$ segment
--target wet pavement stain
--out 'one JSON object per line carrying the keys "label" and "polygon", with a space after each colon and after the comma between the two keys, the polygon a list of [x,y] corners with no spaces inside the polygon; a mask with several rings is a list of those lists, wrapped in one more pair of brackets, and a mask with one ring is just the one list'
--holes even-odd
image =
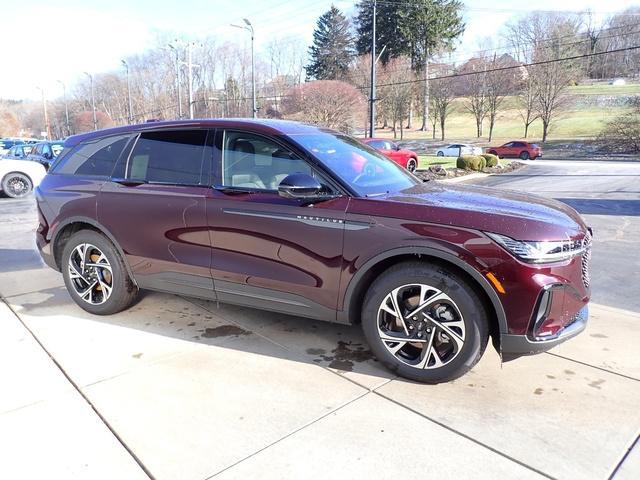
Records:
{"label": "wet pavement stain", "polygon": [[132,355],[133,358],[140,359],[143,354],[144,353],[137,353]]}
{"label": "wet pavement stain", "polygon": [[565,369],[564,372],[565,374],[570,375],[575,375],[575,372],[571,370]]}
{"label": "wet pavement stain", "polygon": [[536,395],[542,395],[544,390],[541,388],[539,387],[535,389],[533,393]]}
{"label": "wet pavement stain", "polygon": [[606,382],[605,381],[604,379],[597,379],[599,380],[595,380],[589,383],[588,386],[593,387],[591,388],[601,389],[600,385],[601,385]]}
{"label": "wet pavement stain", "polygon": [[[371,351],[361,346],[361,344],[353,344],[349,342],[338,341],[337,347],[331,351],[334,355],[328,367],[348,371],[352,371],[355,362],[360,363],[372,359],[373,355]],[[325,359],[329,359],[332,357],[325,357]],[[355,346],[355,350],[351,348]]]}
{"label": "wet pavement stain", "polygon": [[549,379],[555,379],[556,377],[552,375],[547,375],[545,376]]}
{"label": "wet pavement stain", "polygon": [[319,348],[310,348],[306,350],[306,353],[312,355],[322,355],[326,353],[327,352],[323,349]]}
{"label": "wet pavement stain", "polygon": [[223,325],[218,327],[212,328],[205,328],[204,332],[201,337],[208,338],[213,338],[231,336],[236,336],[247,335],[251,334],[251,332],[234,325]]}
{"label": "wet pavement stain", "polygon": [[596,338],[608,338],[608,336],[603,334],[597,333],[593,333],[595,334],[590,334],[591,337]]}
{"label": "wet pavement stain", "polygon": [[186,325],[190,327],[197,325],[195,323],[195,322],[191,322]]}

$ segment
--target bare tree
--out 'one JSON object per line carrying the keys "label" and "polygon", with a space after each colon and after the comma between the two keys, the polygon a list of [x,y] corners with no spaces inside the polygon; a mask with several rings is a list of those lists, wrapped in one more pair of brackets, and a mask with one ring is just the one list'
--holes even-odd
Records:
{"label": "bare tree", "polygon": [[403,138],[404,128],[404,120],[408,117],[412,96],[412,90],[408,84],[404,83],[413,76],[405,72],[411,72],[411,60],[407,57],[397,57],[392,59],[385,65],[381,69],[383,85],[380,90],[379,96],[380,100],[380,106],[391,121],[394,134],[394,138],[397,138],[397,127],[399,126],[401,139]]}
{"label": "bare tree", "polygon": [[486,71],[488,67],[486,59],[482,57],[475,57],[466,62],[458,71],[466,75],[459,77],[459,81],[456,83],[458,90],[458,94],[464,96],[463,104],[466,110],[470,112],[474,117],[476,125],[476,133],[478,138],[482,136],[483,132],[483,123],[486,116],[488,107],[487,102],[487,75]]}
{"label": "bare tree", "polygon": [[351,132],[365,111],[365,101],[363,95],[353,86],[343,81],[329,80],[309,82],[293,88],[282,103],[283,112],[287,118],[305,121],[347,132]]}
{"label": "bare tree", "polygon": [[[489,143],[492,139],[493,131],[497,119],[498,113],[501,108],[506,97],[513,94],[519,79],[520,74],[519,69],[515,69],[496,72],[492,72],[486,75],[485,82],[485,101],[487,117],[489,121],[489,133],[488,137]],[[489,70],[493,70],[501,68],[517,66],[517,62],[509,55],[505,54],[498,57],[494,52],[493,58],[488,63]]]}
{"label": "bare tree", "polygon": [[445,128],[446,120],[452,108],[452,104],[455,98],[455,90],[451,79],[433,79],[431,82],[431,88],[430,95],[433,107],[437,112],[437,117],[440,123],[441,135],[441,140],[445,140]]}

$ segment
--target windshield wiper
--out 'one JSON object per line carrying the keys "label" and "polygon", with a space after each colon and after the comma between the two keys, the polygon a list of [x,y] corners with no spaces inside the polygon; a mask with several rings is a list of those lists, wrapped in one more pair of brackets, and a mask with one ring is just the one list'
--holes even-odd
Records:
{"label": "windshield wiper", "polygon": [[387,191],[383,192],[370,194],[366,194],[365,197],[368,198],[377,197],[385,195],[389,193],[389,191]]}

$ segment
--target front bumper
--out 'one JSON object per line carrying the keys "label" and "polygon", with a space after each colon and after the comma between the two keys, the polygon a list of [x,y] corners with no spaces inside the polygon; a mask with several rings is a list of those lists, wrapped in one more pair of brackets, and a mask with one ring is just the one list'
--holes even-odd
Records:
{"label": "front bumper", "polygon": [[501,334],[501,355],[503,361],[509,361],[525,355],[532,355],[546,351],[565,341],[574,337],[582,332],[586,327],[588,320],[588,305],[585,305],[576,315],[572,322],[562,329],[557,335],[552,338],[543,340],[533,340],[526,335]]}

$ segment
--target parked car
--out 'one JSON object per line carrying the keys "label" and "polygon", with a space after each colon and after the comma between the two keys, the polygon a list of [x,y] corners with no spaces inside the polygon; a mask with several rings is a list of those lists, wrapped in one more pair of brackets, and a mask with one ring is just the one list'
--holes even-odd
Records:
{"label": "parked car", "polygon": [[12,146],[2,158],[11,159],[25,159],[33,148],[32,146],[25,143],[26,144],[19,144]]}
{"label": "parked car", "polygon": [[25,142],[21,140],[17,139],[0,139],[0,156],[7,154],[10,149],[15,145],[24,144]]}
{"label": "parked car", "polygon": [[390,159],[411,172],[415,171],[418,166],[418,155],[416,152],[409,150],[400,148],[397,144],[387,139],[377,138],[369,138],[361,140],[366,144],[374,148]]}
{"label": "parked car", "polygon": [[512,141],[498,147],[490,147],[487,149],[487,153],[493,154],[503,158],[519,158],[523,160],[531,159],[534,160],[537,158],[542,157],[543,153],[541,147],[536,144],[520,141]]}
{"label": "parked car", "polygon": [[32,191],[34,187],[38,186],[46,174],[45,168],[40,164],[23,160],[5,159],[0,160],[0,191],[4,192],[7,196],[14,198],[20,198],[26,196]]}
{"label": "parked car", "polygon": [[483,153],[481,147],[474,146],[469,144],[451,144],[437,150],[436,155],[439,156],[445,156],[458,157],[464,155],[480,155]]}
{"label": "parked car", "polygon": [[40,163],[48,170],[50,166],[61,152],[64,144],[62,141],[47,141],[43,142],[40,142],[34,145],[33,149],[27,157],[27,159]]}
{"label": "parked car", "polygon": [[39,218],[35,239],[45,263],[62,273],[69,295],[82,309],[97,315],[113,314],[130,306],[140,289],[158,290],[334,322],[360,324],[372,351],[383,364],[406,378],[432,383],[455,379],[471,369],[482,355],[490,336],[504,360],[547,350],[584,330],[588,315],[591,232],[577,212],[561,202],[523,193],[422,181],[355,139],[332,130],[277,120],[191,120],[134,125],[68,137],[64,152],[36,190]]}

